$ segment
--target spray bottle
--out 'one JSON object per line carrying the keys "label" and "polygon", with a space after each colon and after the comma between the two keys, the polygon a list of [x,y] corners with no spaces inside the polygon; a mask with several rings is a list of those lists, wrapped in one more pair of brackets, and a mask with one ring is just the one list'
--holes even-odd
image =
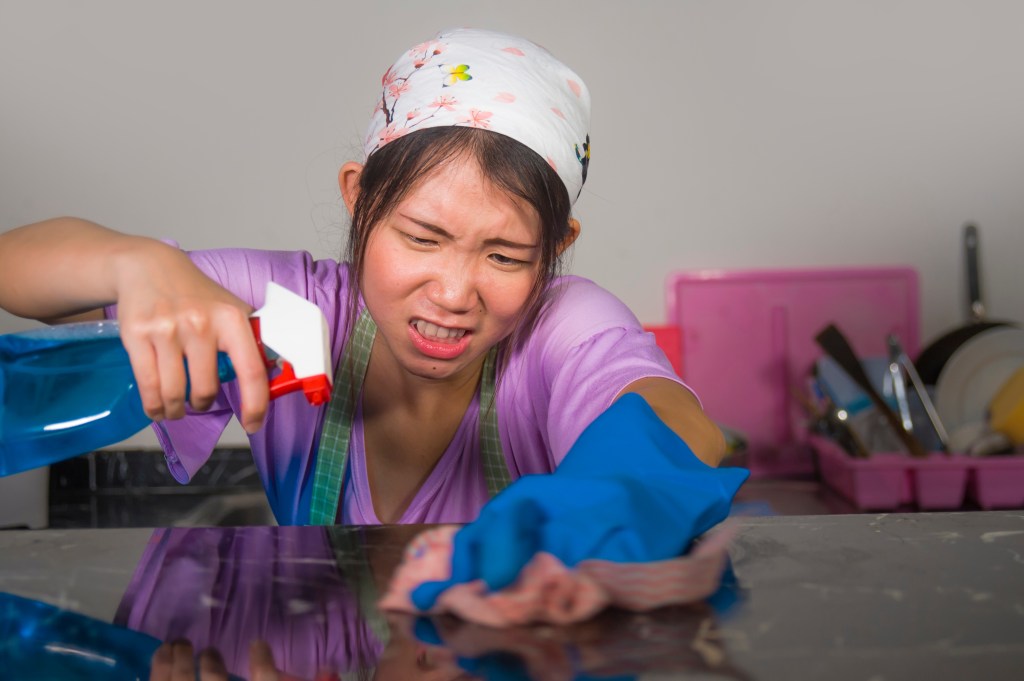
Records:
{"label": "spray bottle", "polygon": [[[137,384],[115,320],[61,325],[0,336],[0,477],[39,467],[111,445],[139,432],[152,422],[143,410]],[[251,315],[250,322],[268,370],[281,369],[270,379],[270,399],[301,390],[311,405],[318,406],[329,400],[332,384],[329,338],[325,317],[316,305],[270,281],[267,286],[264,306]],[[218,375],[221,382],[235,379],[235,374],[228,355],[218,352]]]}

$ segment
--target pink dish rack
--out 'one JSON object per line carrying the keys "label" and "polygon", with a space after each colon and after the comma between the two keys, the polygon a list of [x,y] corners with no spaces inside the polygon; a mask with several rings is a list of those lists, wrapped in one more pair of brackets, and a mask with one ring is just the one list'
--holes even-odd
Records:
{"label": "pink dish rack", "polygon": [[813,337],[830,322],[842,330],[860,356],[885,355],[887,334],[896,333],[910,357],[916,356],[919,346],[919,285],[916,271],[908,267],[876,267],[761,270],[704,270],[673,273],[668,277],[666,290],[667,322],[681,328],[682,378],[698,393],[707,413],[722,425],[741,431],[748,441],[747,465],[756,477],[811,475],[816,468],[805,424],[807,419],[793,390],[805,390],[812,366],[822,354]]}
{"label": "pink dish rack", "polygon": [[961,508],[968,499],[983,510],[1023,508],[1024,504],[1024,458],[1021,454],[976,458],[954,453],[932,452],[925,458],[913,458],[901,452],[876,452],[868,459],[853,459],[832,440],[812,434],[808,439],[817,455],[821,479],[861,510],[891,510],[912,506],[920,510],[952,510]]}
{"label": "pink dish rack", "polygon": [[926,458],[913,458],[902,452],[875,452],[867,459],[852,458],[832,440],[811,433],[794,390],[805,390],[812,366],[823,354],[813,337],[830,322],[842,329],[859,357],[887,354],[886,337],[895,332],[910,357],[916,357],[919,346],[919,293],[917,272],[907,267],[745,271],[709,270],[671,274],[667,283],[667,323],[679,327],[680,375],[700,396],[706,412],[720,424],[740,431],[748,441],[747,465],[755,477],[819,474],[821,480],[862,510],[890,510],[911,506],[923,510],[953,510],[970,501],[983,509],[1024,508],[1024,450],[1015,455],[978,458],[932,451]]}
{"label": "pink dish rack", "polygon": [[964,504],[971,468],[970,458],[962,455],[949,455],[939,452],[931,452],[927,458],[912,458],[901,452],[875,452],[867,459],[854,459],[831,439],[812,434],[808,440],[817,454],[821,480],[861,510],[892,510],[911,505],[921,510],[951,510],[960,508]]}

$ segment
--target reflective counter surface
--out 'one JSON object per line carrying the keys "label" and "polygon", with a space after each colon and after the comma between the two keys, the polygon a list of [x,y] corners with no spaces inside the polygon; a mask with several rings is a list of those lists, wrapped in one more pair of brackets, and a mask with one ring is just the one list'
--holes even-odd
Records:
{"label": "reflective counter surface", "polygon": [[246,676],[246,653],[252,640],[266,640],[280,668],[299,678],[313,679],[318,670],[329,666],[354,679],[657,679],[1020,679],[1024,664],[1024,511],[913,514],[784,516],[737,519],[740,529],[731,549],[732,568],[719,592],[706,603],[645,613],[608,612],[576,626],[491,630],[450,619],[382,615],[374,605],[409,540],[421,527],[345,528],[281,527],[44,530],[0,532],[0,589],[150,634],[161,640],[188,638],[199,648],[216,646],[235,675]]}

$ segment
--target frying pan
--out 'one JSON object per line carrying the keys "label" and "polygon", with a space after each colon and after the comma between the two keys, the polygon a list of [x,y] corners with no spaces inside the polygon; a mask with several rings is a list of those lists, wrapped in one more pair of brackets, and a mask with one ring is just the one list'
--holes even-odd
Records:
{"label": "frying pan", "polygon": [[948,331],[932,342],[922,350],[914,364],[923,383],[927,385],[935,385],[944,366],[957,349],[976,335],[991,328],[1010,325],[1010,322],[985,319],[985,308],[982,297],[980,277],[979,236],[977,228],[974,224],[967,224],[964,228],[963,238],[968,298],[968,314],[969,322]]}

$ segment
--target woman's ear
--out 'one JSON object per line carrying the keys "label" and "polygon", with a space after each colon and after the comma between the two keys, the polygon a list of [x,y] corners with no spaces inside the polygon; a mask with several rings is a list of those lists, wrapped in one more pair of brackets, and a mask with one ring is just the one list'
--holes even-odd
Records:
{"label": "woman's ear", "polygon": [[557,252],[559,256],[574,243],[579,236],[581,229],[581,225],[579,221],[574,218],[569,218],[568,224],[569,232],[559,245]]}
{"label": "woman's ear", "polygon": [[342,197],[350,215],[354,213],[354,207],[359,195],[359,182],[363,168],[362,164],[350,161],[345,163],[339,171],[338,179]]}

